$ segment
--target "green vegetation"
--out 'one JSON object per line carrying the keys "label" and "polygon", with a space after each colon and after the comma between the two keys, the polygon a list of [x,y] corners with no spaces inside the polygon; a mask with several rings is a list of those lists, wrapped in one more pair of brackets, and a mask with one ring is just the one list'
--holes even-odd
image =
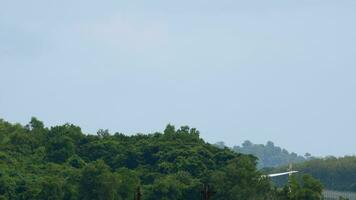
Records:
{"label": "green vegetation", "polygon": [[311,200],[322,199],[322,193],[323,187],[320,182],[315,179],[309,175],[303,175],[300,180],[295,176],[294,175],[289,178],[289,185],[284,186],[282,192],[280,192],[276,195],[279,195],[277,199],[298,200]]}
{"label": "green vegetation", "polygon": [[[305,154],[305,157],[298,155],[294,152],[290,153],[285,149],[280,148],[282,147],[275,146],[273,142],[269,141],[265,145],[261,144],[254,144],[247,140],[240,146],[235,146],[231,149],[238,153],[255,155],[258,159],[258,169],[269,167],[278,167],[283,165],[287,165],[290,163],[297,163],[304,162],[312,156],[308,153]],[[214,145],[220,148],[224,148],[227,146],[223,142],[219,142]]]}
{"label": "green vegetation", "polygon": [[111,134],[106,130],[99,130],[97,135],[84,135],[79,127],[69,124],[47,128],[37,118],[32,118],[28,125],[12,124],[0,119],[0,199],[23,200],[49,199],[54,200],[60,199],[73,200],[77,199],[84,200],[115,200],[134,199],[135,193],[139,185],[144,200],[195,200],[201,198],[201,191],[204,185],[209,187],[214,200],[232,200],[239,199],[250,200],[279,199],[283,200],[320,199],[321,187],[318,181],[310,177],[305,178],[302,182],[293,182],[291,193],[286,186],[283,190],[272,187],[268,179],[261,177],[261,173],[256,170],[257,159],[250,155],[239,154],[227,149],[220,149],[203,141],[199,136],[199,130],[185,126],[177,130],[174,126],[168,125],[163,133],[157,133],[146,135],[139,134],[131,136],[127,136],[120,133]]}
{"label": "green vegetation", "polygon": [[315,158],[306,162],[295,165],[294,168],[302,172],[310,174],[320,180],[327,189],[342,191],[352,191],[356,192],[356,156],[347,156],[338,158],[329,156],[325,158]]}

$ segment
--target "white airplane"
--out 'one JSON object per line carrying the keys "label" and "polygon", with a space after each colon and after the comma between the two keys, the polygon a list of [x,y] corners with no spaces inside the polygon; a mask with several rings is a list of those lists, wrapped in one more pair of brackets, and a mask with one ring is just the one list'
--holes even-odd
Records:
{"label": "white airplane", "polygon": [[289,175],[289,176],[295,173],[298,173],[298,171],[293,171],[292,168],[292,164],[290,164],[287,172],[277,173],[265,175],[262,176],[265,177],[271,177],[269,178],[275,177],[287,175]]}
{"label": "white airplane", "polygon": [[286,175],[290,175],[296,173],[298,173],[298,171],[289,171],[287,172],[278,173],[265,175],[268,177],[274,177]]}

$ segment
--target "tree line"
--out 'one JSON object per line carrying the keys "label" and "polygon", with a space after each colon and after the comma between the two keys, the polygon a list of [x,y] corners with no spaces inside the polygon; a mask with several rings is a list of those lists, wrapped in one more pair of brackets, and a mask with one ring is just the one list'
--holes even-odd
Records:
{"label": "tree line", "polygon": [[322,158],[315,158],[300,164],[295,165],[295,169],[296,169],[302,172],[310,174],[320,180],[324,186],[328,189],[342,191],[351,191],[356,192],[356,156],[346,156],[337,158],[333,156],[329,156]]}
{"label": "tree line", "polygon": [[306,176],[301,180],[292,182],[282,188],[274,187],[269,179],[262,176],[261,172],[256,169],[257,158],[251,155],[246,155],[234,152],[229,149],[220,149],[201,140],[199,130],[185,126],[178,129],[169,124],[162,133],[127,135],[120,133],[111,133],[107,130],[99,130],[96,135],[88,134],[83,134],[81,128],[72,124],[67,124],[55,126],[49,128],[36,118],[32,118],[28,125],[13,124],[0,119],[0,199],[29,200],[43,199],[90,200],[94,199],[103,200],[119,200],[134,199],[139,186],[144,200],[194,200],[202,198],[202,188],[208,186],[213,200],[233,200],[237,199],[252,200],[285,200],[320,199],[322,187],[318,181],[310,176]]}

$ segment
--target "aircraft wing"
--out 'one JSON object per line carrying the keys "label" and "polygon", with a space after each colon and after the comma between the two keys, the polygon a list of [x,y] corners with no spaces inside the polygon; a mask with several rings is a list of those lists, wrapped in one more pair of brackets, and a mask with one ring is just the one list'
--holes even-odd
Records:
{"label": "aircraft wing", "polygon": [[272,174],[268,174],[267,177],[274,177],[286,175],[297,173],[299,171],[288,171],[290,172],[285,172]]}

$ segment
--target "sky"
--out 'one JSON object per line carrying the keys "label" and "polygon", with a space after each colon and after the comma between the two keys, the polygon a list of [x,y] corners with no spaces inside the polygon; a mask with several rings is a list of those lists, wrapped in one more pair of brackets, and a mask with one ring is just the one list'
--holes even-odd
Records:
{"label": "sky", "polygon": [[356,153],[356,25],[356,1],[352,0],[223,0],[219,1],[199,0],[168,1],[164,0],[141,1],[109,0],[96,1],[86,0],[33,0],[29,1],[11,0],[0,0],[0,117],[8,121],[27,124],[32,116],[36,116],[48,126],[52,126],[69,122],[80,126],[85,133],[95,134],[98,129],[108,129],[112,132],[120,132],[130,134],[162,131],[168,123],[178,126],[187,125],[197,128],[205,140],[212,143],[222,141],[231,146],[241,144],[245,139],[257,143],[265,143],[270,140],[277,145],[300,154],[308,152],[315,156],[336,155],[352,155]]}

